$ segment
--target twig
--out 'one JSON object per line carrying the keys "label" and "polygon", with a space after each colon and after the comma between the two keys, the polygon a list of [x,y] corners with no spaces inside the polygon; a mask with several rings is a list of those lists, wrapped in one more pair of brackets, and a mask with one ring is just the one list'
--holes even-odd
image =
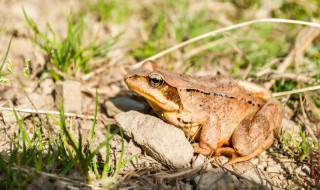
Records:
{"label": "twig", "polygon": [[[214,36],[221,33],[246,26],[257,23],[269,22],[270,23],[286,23],[295,24],[306,25],[320,28],[320,24],[309,22],[296,20],[282,19],[268,18],[264,18],[266,19],[259,19],[245,22],[229,26],[200,35],[196,37],[183,42],[163,51],[146,59],[147,60],[153,60],[163,56],[175,50],[183,47],[194,42],[210,37]],[[133,68],[135,68],[140,67],[145,60],[142,61],[134,65]]]}
{"label": "twig", "polygon": [[273,95],[273,97],[277,97],[281,96],[290,95],[292,94],[305,92],[310,91],[320,90],[320,85],[315,86],[309,87],[298,89],[294,89],[296,90],[281,92],[271,94]]}
{"label": "twig", "polygon": [[283,74],[273,73],[275,74],[271,74],[269,78],[272,79],[287,79],[294,80],[300,82],[312,82],[316,80],[313,78],[302,75],[291,73],[281,73]]}
{"label": "twig", "polygon": [[[27,113],[44,114],[60,115],[60,112],[58,111],[41,110],[37,110],[37,111],[33,109],[25,109],[21,108],[23,109],[15,109],[15,111],[20,112]],[[89,116],[81,114],[71,113],[64,113],[65,116],[72,117],[88,119],[94,119],[94,116]],[[14,109],[15,108],[1,107],[0,106],[0,110],[9,111],[13,111]],[[115,122],[114,119],[108,118],[103,118],[106,120],[111,123],[113,123]]]}

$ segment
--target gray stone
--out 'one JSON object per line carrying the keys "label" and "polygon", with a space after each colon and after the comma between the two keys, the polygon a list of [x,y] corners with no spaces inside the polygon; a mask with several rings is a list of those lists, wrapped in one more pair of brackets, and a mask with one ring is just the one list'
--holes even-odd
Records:
{"label": "gray stone", "polygon": [[197,188],[200,190],[209,190],[207,189],[214,190],[218,190],[233,189],[235,188],[234,183],[234,181],[232,175],[228,172],[225,171],[220,168],[217,168],[212,171],[213,172],[208,172],[198,176],[194,178],[195,183],[197,184]]}
{"label": "gray stone", "polygon": [[81,113],[82,109],[81,110],[82,105],[81,90],[81,83],[77,81],[62,81],[56,83],[57,87],[56,88],[56,106],[59,107],[60,99],[62,99],[64,106],[65,113],[66,112],[70,112]]}
{"label": "gray stone", "polygon": [[146,153],[160,162],[165,165],[175,168],[190,167],[190,162],[193,156],[193,149],[191,145],[185,136],[183,131],[171,125],[164,122],[158,118],[148,115],[142,114],[138,112],[134,111],[129,111],[131,112],[120,113],[114,117],[118,125],[124,132],[128,136],[134,139],[134,141],[138,143]]}

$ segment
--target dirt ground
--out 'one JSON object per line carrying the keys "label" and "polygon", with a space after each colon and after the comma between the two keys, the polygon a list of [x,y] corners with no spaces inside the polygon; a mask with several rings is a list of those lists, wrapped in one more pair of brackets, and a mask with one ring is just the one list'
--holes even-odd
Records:
{"label": "dirt ground", "polygon": [[[88,138],[88,133],[92,124],[95,106],[95,94],[97,89],[99,95],[98,104],[98,119],[95,131],[95,144],[105,141],[106,125],[111,123],[114,130],[118,127],[113,117],[120,112],[134,110],[154,115],[144,99],[132,93],[124,84],[123,77],[136,63],[147,57],[139,58],[132,55],[134,44],[141,43],[147,38],[143,19],[149,15],[132,14],[129,18],[122,22],[117,23],[105,21],[101,22],[92,14],[85,9],[86,4],[78,1],[48,0],[44,1],[36,0],[5,0],[0,2],[0,56],[5,55],[11,36],[13,37],[8,57],[13,63],[13,76],[9,77],[12,82],[0,84],[0,150],[4,158],[9,158],[10,139],[17,134],[18,125],[10,109],[14,107],[19,110],[19,116],[24,118],[24,125],[29,134],[33,134],[34,116],[39,123],[34,110],[46,112],[51,111],[54,118],[60,117],[55,113],[59,108],[59,104],[57,92],[60,88],[65,105],[66,116],[71,115],[66,122],[73,122],[73,129],[77,135],[78,128],[84,139]],[[294,151],[296,147],[285,146],[282,136],[278,138],[271,148],[249,161],[226,166],[220,166],[215,162],[205,162],[209,159],[199,155],[194,156],[188,168],[180,169],[174,169],[167,167],[148,155],[130,138],[126,136],[124,144],[125,150],[125,159],[135,154],[139,160],[138,164],[132,162],[122,169],[116,179],[114,188],[127,189],[310,189],[316,185],[312,163],[294,156],[288,150]],[[50,60],[46,54],[33,40],[34,34],[28,25],[23,15],[22,7],[35,22],[41,31],[47,31],[46,24],[50,23],[52,29],[62,36],[66,36],[67,26],[66,17],[72,13],[82,12],[85,16],[89,31],[94,34],[98,41],[102,41],[118,34],[122,34],[106,57],[92,60],[91,72],[81,73],[76,76],[69,76],[56,70],[62,76],[62,80],[58,82],[49,74],[43,71],[47,69],[54,69],[50,64]],[[289,95],[278,98],[284,107],[285,115],[283,122],[283,131],[288,132],[301,141],[299,126],[303,126],[309,142],[316,136],[317,130],[320,126],[316,116],[312,115],[312,105],[307,98],[314,97],[310,94],[299,98],[294,101],[289,101]],[[37,173],[34,180],[30,184],[30,189],[57,188],[80,188],[97,189],[101,188],[101,181],[95,180],[90,184],[86,184],[84,177],[76,172],[71,172],[54,182],[50,181],[48,176]],[[309,47],[319,46],[320,32],[313,28],[300,28],[294,41],[280,59],[279,63],[288,62],[293,62],[294,54],[300,54]],[[219,15],[220,22],[211,30],[234,24],[229,15],[235,16],[240,13],[236,11],[237,7],[229,2],[203,3],[191,1],[194,10],[201,9],[207,5],[214,16]],[[217,74],[228,75],[232,69],[231,56],[220,59],[215,65],[205,64],[196,68],[189,69],[187,74]],[[160,58],[159,65],[181,73],[189,68],[181,61],[191,56],[193,52],[189,51],[190,55],[181,51],[175,52],[171,56]],[[153,1],[133,1],[129,4],[135,12],[152,12],[156,7]],[[310,80],[312,73],[320,73],[319,64],[306,69],[310,73],[291,76],[291,71],[282,71],[282,77],[290,77],[294,80]],[[269,72],[268,65],[259,71],[262,77],[253,80],[270,88],[279,75],[262,76],[264,72]],[[246,18],[256,19],[270,16],[269,11],[275,7],[261,9],[257,11],[249,10],[245,13]],[[121,151],[121,138],[118,134],[111,142],[111,148],[116,159]],[[52,123],[42,130],[59,134],[60,127]],[[30,70],[29,77],[25,78],[22,73],[26,59],[30,60]],[[247,76],[248,69],[239,68],[238,76]],[[177,42],[167,42],[166,47],[172,47]],[[228,158],[221,156],[219,160],[223,162]],[[172,64],[167,67],[166,63],[172,60]],[[292,47],[297,46],[303,47],[298,50]],[[241,51],[235,47],[233,52]],[[282,32],[286,29],[280,29],[276,32]],[[319,84],[318,80],[312,84]]]}

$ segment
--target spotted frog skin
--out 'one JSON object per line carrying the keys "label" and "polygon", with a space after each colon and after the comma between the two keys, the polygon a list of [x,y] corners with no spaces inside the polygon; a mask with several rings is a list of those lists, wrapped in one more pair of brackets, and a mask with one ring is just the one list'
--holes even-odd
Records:
{"label": "spotted frog skin", "polygon": [[224,154],[231,156],[228,163],[229,164],[248,160],[258,155],[271,146],[274,140],[275,136],[279,133],[283,114],[282,106],[277,100],[272,98],[271,92],[264,88],[256,84],[244,80],[236,79],[224,76],[207,76],[199,77],[169,72],[160,68],[152,61],[146,61],[140,68],[133,70],[126,74],[124,78],[125,82],[129,88],[144,97],[158,116],[164,120],[182,129],[187,136],[194,140],[193,146],[194,152],[208,156]]}

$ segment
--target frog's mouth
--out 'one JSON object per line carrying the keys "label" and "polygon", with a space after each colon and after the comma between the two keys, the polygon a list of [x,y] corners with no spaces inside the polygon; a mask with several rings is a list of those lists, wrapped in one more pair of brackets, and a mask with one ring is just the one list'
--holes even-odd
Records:
{"label": "frog's mouth", "polygon": [[155,109],[160,109],[168,111],[174,111],[179,109],[179,105],[174,102],[171,101],[163,95],[163,93],[160,89],[149,87],[151,86],[143,85],[144,84],[148,83],[146,82],[142,83],[135,80],[130,77],[126,78],[125,77],[125,82],[128,87],[132,90],[145,98],[146,98],[150,105],[151,106]]}

